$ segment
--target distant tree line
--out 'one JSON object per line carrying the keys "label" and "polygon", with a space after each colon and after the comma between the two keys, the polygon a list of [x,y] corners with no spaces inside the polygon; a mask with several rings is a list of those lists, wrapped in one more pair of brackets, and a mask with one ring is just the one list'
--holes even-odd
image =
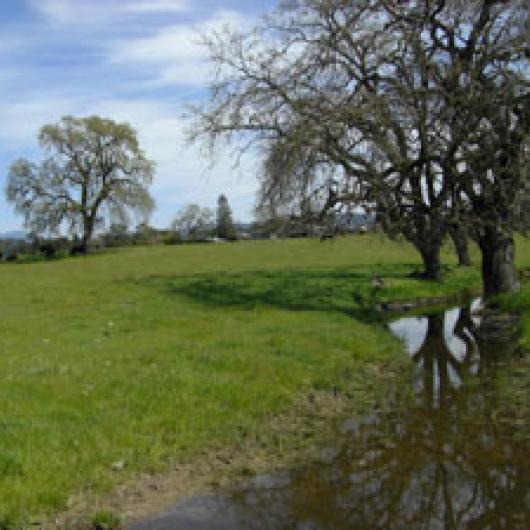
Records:
{"label": "distant tree line", "polygon": [[375,217],[366,213],[356,212],[327,212],[324,216],[274,208],[257,208],[255,214],[256,219],[251,223],[236,223],[232,218],[232,212],[225,194],[221,194],[218,199],[216,211],[196,204],[189,204],[183,207],[172,222],[165,240],[166,244],[176,244],[188,242],[205,242],[219,240],[233,241],[239,239],[288,238],[307,237],[319,237],[323,239],[345,234],[366,232],[375,228]]}
{"label": "distant tree line", "polygon": [[[19,261],[32,261],[40,259],[53,259],[84,254],[80,247],[81,240],[75,236],[61,236],[45,237],[30,233],[24,238],[0,238],[0,261],[14,262]],[[107,231],[95,234],[91,239],[90,245],[93,251],[107,247],[118,247],[140,245],[152,245],[161,244],[168,238],[169,230],[159,230],[144,223],[142,223],[132,230],[124,224],[112,224]]]}
{"label": "distant tree line", "polygon": [[[265,211],[256,211],[256,220],[250,223],[236,223],[232,218],[232,213],[226,196],[222,194],[218,198],[216,211],[190,203],[183,207],[167,229],[158,229],[143,221],[132,229],[125,223],[114,222],[105,230],[98,229],[90,238],[90,245],[93,250],[107,248],[140,245],[169,245],[189,243],[201,243],[217,241],[234,241],[240,239],[255,239],[317,237],[323,239],[350,233],[362,233],[374,228],[375,218],[360,213],[340,214],[329,213],[324,219],[305,216],[293,212]],[[32,261],[40,259],[52,259],[83,254],[80,237],[75,233],[67,236],[51,235],[42,235],[36,232],[30,232],[24,237],[0,239],[0,261]]]}
{"label": "distant tree line", "polygon": [[172,222],[170,226],[170,234],[166,243],[199,242],[204,242],[214,240],[214,239],[232,241],[238,239],[238,234],[237,229],[232,217],[232,211],[229,205],[227,197],[222,193],[218,198],[216,211],[206,207],[201,207],[196,204],[189,204],[183,207]]}

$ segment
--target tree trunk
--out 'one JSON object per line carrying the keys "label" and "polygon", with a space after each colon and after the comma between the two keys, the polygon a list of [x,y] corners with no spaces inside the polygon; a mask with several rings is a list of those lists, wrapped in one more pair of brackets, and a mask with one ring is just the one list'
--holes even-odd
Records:
{"label": "tree trunk", "polygon": [[423,275],[426,279],[433,280],[439,280],[441,276],[440,245],[432,242],[431,243],[427,243],[418,249],[422,257],[424,269]]}
{"label": "tree trunk", "polygon": [[79,247],[79,253],[84,254],[88,253],[89,243],[92,236],[94,223],[92,219],[89,217],[83,220],[83,233],[81,241]]}
{"label": "tree trunk", "polygon": [[512,232],[505,232],[495,227],[487,227],[482,235],[479,239],[479,244],[482,256],[482,273],[484,296],[487,297],[498,294],[512,292],[518,290],[518,282],[514,262],[514,241]]}
{"label": "tree trunk", "polygon": [[83,236],[79,245],[76,249],[76,252],[77,250],[79,254],[87,254],[88,252],[88,239],[87,239]]}
{"label": "tree trunk", "polygon": [[466,230],[457,224],[451,227],[450,234],[454,244],[458,259],[458,266],[471,266],[471,260],[469,252],[468,239],[467,235]]}

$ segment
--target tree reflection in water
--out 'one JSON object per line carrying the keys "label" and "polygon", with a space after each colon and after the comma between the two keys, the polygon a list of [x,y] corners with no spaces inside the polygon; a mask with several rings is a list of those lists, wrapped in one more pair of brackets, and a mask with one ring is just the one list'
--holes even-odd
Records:
{"label": "tree reflection in water", "polygon": [[410,354],[420,368],[417,405],[406,411],[392,411],[371,416],[358,424],[348,423],[337,454],[330,464],[321,464],[291,473],[288,484],[274,488],[255,487],[233,494],[232,501],[250,510],[242,527],[251,528],[341,529],[354,528],[424,529],[491,528],[530,528],[529,506],[530,468],[527,462],[528,447],[513,438],[513,426],[499,424],[492,415],[499,409],[495,386],[495,375],[500,363],[510,357],[517,341],[512,338],[483,338],[478,321],[472,317],[470,307],[443,313],[433,313],[419,320],[425,328],[423,342]]}
{"label": "tree reflection in water", "polygon": [[429,529],[530,529],[530,472],[527,436],[521,436],[519,431],[528,427],[499,421],[498,416],[503,406],[496,390],[496,374],[514,361],[513,354],[517,342],[512,334],[484,335],[484,327],[467,308],[432,314],[418,319],[403,319],[392,324],[391,329],[403,337],[418,368],[417,401],[405,410],[399,409],[376,413],[358,422],[352,420],[345,423],[335,439],[336,446],[324,450],[322,461],[280,476],[260,477],[246,486],[209,500],[208,522],[193,527],[201,530],[223,528],[255,530]]}

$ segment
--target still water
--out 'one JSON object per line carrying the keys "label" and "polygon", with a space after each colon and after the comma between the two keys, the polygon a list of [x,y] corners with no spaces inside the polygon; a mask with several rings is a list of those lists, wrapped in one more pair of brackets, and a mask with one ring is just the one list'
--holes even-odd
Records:
{"label": "still water", "polygon": [[[195,498],[180,504],[163,516],[132,526],[131,530],[251,530],[441,529],[530,529],[530,438],[528,409],[509,399],[510,383],[502,385],[498,381],[513,381],[521,360],[517,348],[517,327],[510,318],[479,316],[479,301],[470,305],[418,316],[409,316],[389,322],[390,330],[401,338],[415,363],[414,386],[415,398],[405,406],[398,404],[385,410],[378,410],[363,418],[341,421],[332,444],[324,448],[319,458],[302,468],[275,475],[260,476],[245,484],[215,495]],[[522,389],[527,397],[530,389]]]}

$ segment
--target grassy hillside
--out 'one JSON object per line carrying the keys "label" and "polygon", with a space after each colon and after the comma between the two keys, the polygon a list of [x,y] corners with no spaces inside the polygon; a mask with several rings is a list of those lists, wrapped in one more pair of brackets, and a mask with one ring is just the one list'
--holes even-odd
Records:
{"label": "grassy hillside", "polygon": [[[377,301],[449,294],[480,284],[477,270],[451,268],[443,283],[424,282],[407,277],[419,264],[416,253],[406,244],[389,242],[377,236],[359,236],[323,242],[308,240],[249,242],[227,244],[123,249],[93,256],[30,264],[5,264],[0,267],[1,316],[0,321],[0,520],[28,520],[32,516],[64,510],[73,495],[87,491],[106,492],[121,480],[141,470],[162,470],[177,458],[187,458],[234,441],[259,427],[269,415],[279,412],[312,388],[340,387],[346,377],[367,363],[387,363],[400,356],[399,346],[379,324],[371,306]],[[382,276],[385,286],[376,289],[369,284],[372,275]],[[446,256],[445,263],[454,264],[452,256]],[[530,263],[530,252],[520,260]]]}

